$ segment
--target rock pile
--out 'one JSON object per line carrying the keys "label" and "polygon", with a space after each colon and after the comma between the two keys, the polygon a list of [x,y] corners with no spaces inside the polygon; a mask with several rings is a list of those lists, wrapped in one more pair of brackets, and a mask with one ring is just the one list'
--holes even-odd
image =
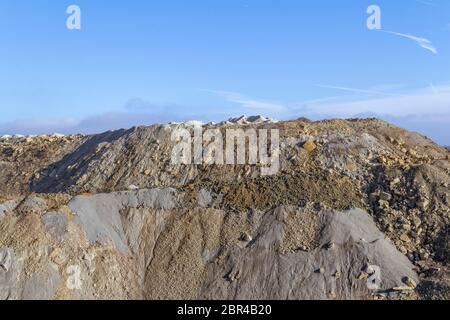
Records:
{"label": "rock pile", "polygon": [[261,176],[259,165],[172,165],[171,131],[180,126],[193,129],[198,123],[158,125],[113,131],[91,136],[2,136],[0,143],[0,299],[113,299],[212,299],[450,299],[449,261],[450,179],[450,151],[415,133],[411,133],[377,119],[312,121],[302,118],[294,121],[280,122],[259,116],[232,119],[220,124],[207,124],[209,128],[223,130],[230,127],[280,129],[280,172],[272,176]]}

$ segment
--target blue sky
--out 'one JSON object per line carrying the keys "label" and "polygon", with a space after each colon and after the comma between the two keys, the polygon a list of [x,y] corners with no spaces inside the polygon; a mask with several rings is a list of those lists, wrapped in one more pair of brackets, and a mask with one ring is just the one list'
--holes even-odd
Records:
{"label": "blue sky", "polygon": [[[231,116],[261,114],[281,119],[290,119],[304,116],[314,119],[333,117],[378,116],[409,129],[419,131],[440,143],[450,145],[450,2],[446,0],[321,0],[309,1],[287,0],[128,0],[39,0],[1,0],[0,5],[0,134],[64,132],[96,132],[135,125],[196,119],[206,121],[222,120]],[[370,30],[366,27],[367,7],[373,3],[381,7],[382,31]],[[73,3],[81,8],[81,30],[66,29],[67,7]]]}

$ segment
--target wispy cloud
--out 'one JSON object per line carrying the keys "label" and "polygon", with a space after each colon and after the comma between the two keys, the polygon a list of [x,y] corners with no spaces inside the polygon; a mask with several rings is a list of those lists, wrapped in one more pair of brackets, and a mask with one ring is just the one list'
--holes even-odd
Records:
{"label": "wispy cloud", "polygon": [[316,84],[315,87],[354,93],[350,95],[326,95],[322,98],[295,103],[281,102],[276,103],[268,102],[257,99],[250,99],[241,94],[224,91],[206,91],[214,93],[227,100],[238,104],[243,108],[270,112],[276,110],[278,117],[287,118],[298,116],[306,116],[314,119],[323,118],[349,118],[367,115],[386,117],[421,117],[425,116],[436,121],[450,121],[450,111],[448,103],[450,99],[450,85],[435,86],[434,83],[422,88],[408,89],[398,85],[380,85],[369,89],[332,85]]}
{"label": "wispy cloud", "polygon": [[7,134],[49,134],[53,133],[74,134],[82,133],[85,134],[92,134],[112,130],[124,128],[128,128],[139,125],[149,125],[155,123],[168,121],[168,119],[174,119],[174,116],[153,115],[144,113],[131,113],[123,111],[124,112],[112,112],[94,115],[83,118],[74,119],[58,118],[49,119],[37,117],[29,118],[23,118],[4,123],[0,123],[0,135]]}
{"label": "wispy cloud", "polygon": [[402,116],[411,115],[446,115],[444,119],[450,119],[450,110],[448,102],[450,99],[450,85],[433,86],[435,85],[408,91],[404,94],[395,94],[369,90],[365,90],[335,86],[321,86],[325,88],[338,88],[347,91],[358,93],[353,96],[342,96],[320,99],[300,103],[292,110],[301,111],[315,117],[353,117],[362,114],[368,113],[382,115]]}
{"label": "wispy cloud", "polygon": [[302,116],[317,120],[331,118],[377,117],[385,120],[407,129],[417,131],[444,145],[450,145],[450,110],[449,106],[450,96],[450,85],[437,85],[431,84],[425,87],[409,90],[404,89],[398,95],[387,92],[342,87],[338,86],[320,86],[326,89],[341,90],[355,94],[336,96],[301,102],[291,108],[290,117]]}
{"label": "wispy cloud", "polygon": [[435,3],[431,1],[420,0],[416,0],[416,2],[429,6],[436,6],[436,3]]}
{"label": "wispy cloud", "polygon": [[337,86],[324,85],[320,84],[313,85],[321,88],[325,88],[338,90],[351,92],[356,93],[362,93],[372,95],[391,96],[396,97],[401,96],[403,95],[398,94],[385,92],[368,89],[367,90],[354,88],[345,87]]}
{"label": "wispy cloud", "polygon": [[281,103],[266,101],[247,97],[239,93],[226,91],[208,90],[202,90],[204,91],[218,95],[228,101],[239,105],[244,108],[249,109],[256,111],[268,111],[272,112],[279,111],[287,110],[287,106]]}
{"label": "wispy cloud", "polygon": [[124,109],[130,111],[151,111],[149,110],[159,109],[159,106],[158,106],[147,101],[141,98],[136,97],[127,101],[124,106]]}
{"label": "wispy cloud", "polygon": [[[0,123],[0,134],[38,134],[59,132],[64,133],[96,133],[110,130],[157,123],[178,122],[190,120],[213,121],[219,121],[231,116],[241,115],[250,110],[265,115],[273,116],[281,120],[296,118],[302,116],[316,120],[331,118],[378,117],[406,128],[418,131],[431,137],[442,144],[450,145],[450,85],[438,85],[432,83],[422,88],[408,89],[399,85],[381,85],[370,88],[355,88],[336,85],[314,85],[324,89],[322,98],[295,103],[289,102],[268,102],[264,100],[249,98],[241,94],[224,91],[207,91],[238,105],[236,109],[225,111],[221,108],[207,111],[198,111],[173,105],[159,106],[138,98],[132,99],[125,104],[122,110],[77,119],[71,118],[52,119],[48,118],[38,118],[20,119],[6,123]],[[337,95],[333,91],[343,91],[349,93]],[[327,96],[328,91],[332,93]]]}
{"label": "wispy cloud", "polygon": [[405,34],[397,32],[383,30],[379,30],[379,31],[408,39],[414,41],[418,45],[423,48],[430,51],[435,54],[439,53],[438,52],[436,48],[433,44],[429,39],[423,38],[408,34]]}
{"label": "wispy cloud", "polygon": [[189,112],[190,108],[180,106],[175,104],[161,105],[153,104],[143,99],[137,98],[133,98],[126,102],[123,107],[119,110],[112,112],[101,113],[79,118],[60,118],[40,117],[20,118],[13,121],[0,123],[0,135],[7,134],[49,134],[57,132],[67,134],[75,134],[79,133],[90,134],[142,125],[149,125],[157,123],[178,122],[192,120],[207,120],[207,115],[200,115]]}

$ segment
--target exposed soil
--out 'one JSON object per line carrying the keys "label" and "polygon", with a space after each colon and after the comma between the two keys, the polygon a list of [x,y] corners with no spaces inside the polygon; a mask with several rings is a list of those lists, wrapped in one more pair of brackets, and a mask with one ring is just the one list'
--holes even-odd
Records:
{"label": "exposed soil", "polygon": [[[422,136],[391,125],[378,119],[309,121],[305,118],[281,123],[257,117],[236,119],[219,124],[209,124],[204,128],[280,129],[280,172],[271,176],[261,176],[261,165],[171,165],[171,132],[177,128],[192,129],[192,124],[158,125],[121,130],[90,136],[55,136],[0,139],[0,299],[191,299],[196,298],[213,299],[450,299],[450,263],[450,151]],[[381,266],[383,276],[378,290],[369,289],[367,281],[373,274],[368,265]]]}

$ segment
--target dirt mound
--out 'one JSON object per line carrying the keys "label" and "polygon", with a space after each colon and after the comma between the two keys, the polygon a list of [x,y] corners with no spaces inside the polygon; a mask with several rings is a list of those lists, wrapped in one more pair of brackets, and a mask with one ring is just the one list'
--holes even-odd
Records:
{"label": "dirt mound", "polygon": [[348,299],[449,298],[450,152],[422,136],[396,127],[378,119],[309,121],[301,118],[295,121],[278,122],[262,117],[241,117],[218,124],[206,124],[203,128],[224,131],[228,129],[278,129],[280,134],[280,171],[272,176],[261,176],[261,165],[175,165],[170,161],[174,144],[170,136],[175,129],[183,128],[192,131],[201,126],[197,123],[158,125],[113,131],[91,136],[6,137],[0,140],[0,298],[18,299],[23,298],[87,299],[198,298]]}
{"label": "dirt mound", "polygon": [[[408,291],[395,291],[405,277],[419,282],[412,265],[377,229],[371,217],[360,209],[344,212],[286,207],[278,207],[273,210],[255,212],[251,215],[204,208],[183,209],[174,190],[141,190],[130,192],[77,197],[58,212],[22,215],[8,214],[1,223],[2,229],[3,256],[0,283],[0,293],[4,297],[16,299],[80,298],[87,299],[97,297],[106,298],[190,299],[194,298],[247,299],[363,299],[377,297],[396,297],[400,294],[412,294]],[[383,270],[375,289],[367,285],[371,272],[366,269],[374,264]],[[72,272],[79,272],[80,279],[74,278]],[[76,286],[78,280],[81,287],[75,290],[71,285]]]}

